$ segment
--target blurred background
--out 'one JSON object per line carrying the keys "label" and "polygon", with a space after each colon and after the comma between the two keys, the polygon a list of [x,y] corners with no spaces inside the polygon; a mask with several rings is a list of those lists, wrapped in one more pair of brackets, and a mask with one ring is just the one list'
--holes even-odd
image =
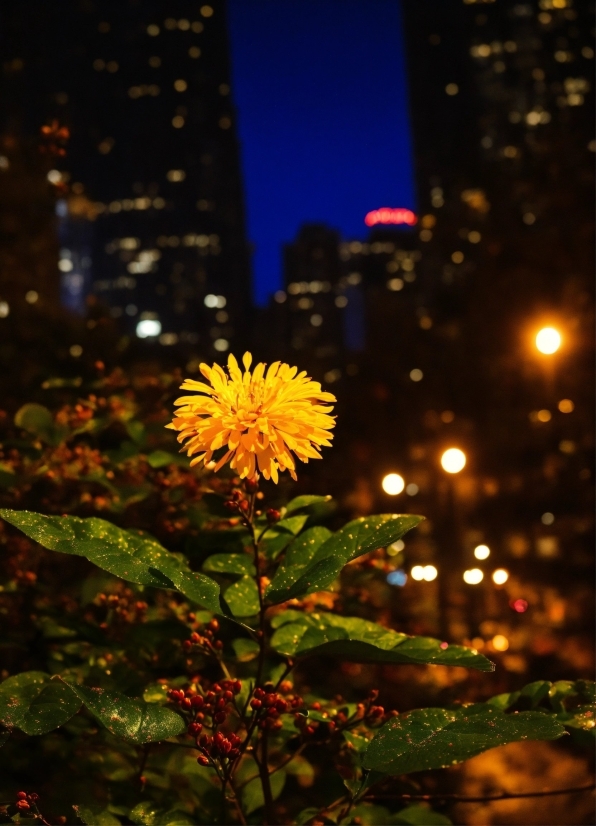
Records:
{"label": "blurred background", "polygon": [[[183,0],[4,0],[1,19],[0,170],[0,376],[3,416],[8,423],[26,400],[52,405],[67,386],[76,396],[100,372],[148,378],[176,372],[194,377],[202,360],[224,362],[228,352],[296,363],[338,397],[335,448],[299,472],[298,492],[332,493],[344,518],[382,511],[423,513],[428,521],[370,565],[368,585],[354,589],[353,598],[404,631],[433,634],[472,645],[499,662],[491,693],[521,686],[531,680],[593,677],[593,335],[594,5],[586,0],[217,0],[205,4]],[[435,669],[433,690],[446,690],[458,676]],[[362,667],[347,665],[356,681]],[[280,498],[297,491],[280,485]]]}

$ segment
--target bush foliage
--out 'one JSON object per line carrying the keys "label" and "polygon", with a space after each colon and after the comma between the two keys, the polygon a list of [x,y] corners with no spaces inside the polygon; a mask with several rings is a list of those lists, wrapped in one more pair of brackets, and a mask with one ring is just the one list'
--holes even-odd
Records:
{"label": "bush foliage", "polygon": [[520,740],[554,740],[573,730],[593,730],[594,686],[586,682],[535,682],[516,692],[474,702],[400,712],[381,706],[378,690],[363,692],[347,680],[341,696],[330,691],[319,663],[439,665],[490,672],[494,665],[477,651],[426,637],[408,636],[364,616],[336,611],[346,565],[352,578],[364,561],[415,528],[422,516],[385,514],[352,520],[340,528],[331,498],[304,494],[272,507],[256,478],[245,482],[225,471],[217,476],[190,468],[164,427],[178,375],[140,380],[134,390],[119,371],[95,381],[87,396],[71,401],[67,394],[77,391],[56,381],[47,385],[48,405],[28,404],[1,420],[0,487],[4,567],[1,597],[3,617],[3,670],[0,697],[4,821],[162,826],[177,824],[285,823],[449,824],[445,813],[405,799],[417,787],[408,775],[449,767],[496,746]]}

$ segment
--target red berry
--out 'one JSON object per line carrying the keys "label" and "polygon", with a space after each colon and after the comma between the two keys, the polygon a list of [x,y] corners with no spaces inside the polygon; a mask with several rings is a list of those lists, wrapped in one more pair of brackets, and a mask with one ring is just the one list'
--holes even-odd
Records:
{"label": "red berry", "polygon": [[225,712],[221,711],[214,714],[213,719],[215,723],[220,724],[224,723],[227,718],[227,716]]}
{"label": "red berry", "polygon": [[281,517],[281,513],[277,510],[272,508],[268,508],[266,512],[266,517],[269,524],[274,524],[280,521]]}
{"label": "red berry", "polygon": [[16,807],[21,810],[26,810],[30,809],[30,805],[26,800],[22,799],[16,803]]}
{"label": "red berry", "polygon": [[262,702],[260,699],[254,698],[256,699],[251,700],[250,704],[253,709],[256,710],[260,709],[262,706]]}
{"label": "red berry", "polygon": [[205,766],[209,765],[210,762],[207,756],[206,756],[202,754],[197,757],[197,761],[200,765]]}
{"label": "red berry", "polygon": [[23,791],[19,791],[16,796],[18,800],[19,799],[25,799],[28,797],[27,793]]}
{"label": "red berry", "polygon": [[241,691],[242,687],[242,684],[240,680],[235,680],[232,685],[234,689],[232,689],[235,694],[237,694]]}

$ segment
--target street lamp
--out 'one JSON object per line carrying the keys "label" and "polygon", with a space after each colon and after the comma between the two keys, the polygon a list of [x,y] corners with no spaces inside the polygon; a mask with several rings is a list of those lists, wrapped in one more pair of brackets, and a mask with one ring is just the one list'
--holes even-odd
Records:
{"label": "street lamp", "polygon": [[449,448],[441,455],[441,465],[445,471],[451,474],[459,473],[466,466],[466,456],[464,452],[458,448]]}
{"label": "street lamp", "polygon": [[404,490],[405,484],[403,477],[396,473],[389,473],[382,480],[382,487],[385,493],[392,496],[400,494]]}
{"label": "street lamp", "polygon": [[551,355],[558,351],[561,345],[561,335],[554,327],[543,327],[537,334],[535,338],[535,344],[538,351],[545,355]]}

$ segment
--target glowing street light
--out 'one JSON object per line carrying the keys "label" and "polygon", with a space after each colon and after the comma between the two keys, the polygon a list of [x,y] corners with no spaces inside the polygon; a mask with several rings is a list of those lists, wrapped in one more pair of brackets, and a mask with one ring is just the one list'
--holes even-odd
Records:
{"label": "glowing street light", "polygon": [[404,490],[405,484],[403,477],[396,473],[390,473],[383,478],[382,483],[382,487],[385,493],[392,496],[400,494]]}
{"label": "glowing street light", "polygon": [[441,465],[445,471],[451,474],[455,474],[461,471],[466,466],[466,456],[464,452],[458,448],[449,448],[441,455]]}
{"label": "glowing street light", "polygon": [[482,570],[477,568],[469,569],[463,572],[463,577],[464,581],[468,584],[472,585],[476,585],[480,583],[484,578],[484,574]]}
{"label": "glowing street light", "polygon": [[509,572],[505,569],[496,569],[492,575],[493,582],[497,585],[502,585],[506,583],[509,578]]}
{"label": "glowing street light", "polygon": [[561,345],[561,335],[555,328],[549,327],[545,327],[538,332],[535,339],[535,345],[539,352],[546,355],[551,355],[558,351]]}
{"label": "glowing street light", "polygon": [[432,565],[425,565],[423,568],[423,579],[428,582],[432,581],[437,578],[438,573],[437,568]]}
{"label": "glowing street light", "polygon": [[474,555],[476,559],[480,560],[484,560],[488,558],[490,554],[490,548],[486,545],[482,544],[475,547],[474,551]]}

